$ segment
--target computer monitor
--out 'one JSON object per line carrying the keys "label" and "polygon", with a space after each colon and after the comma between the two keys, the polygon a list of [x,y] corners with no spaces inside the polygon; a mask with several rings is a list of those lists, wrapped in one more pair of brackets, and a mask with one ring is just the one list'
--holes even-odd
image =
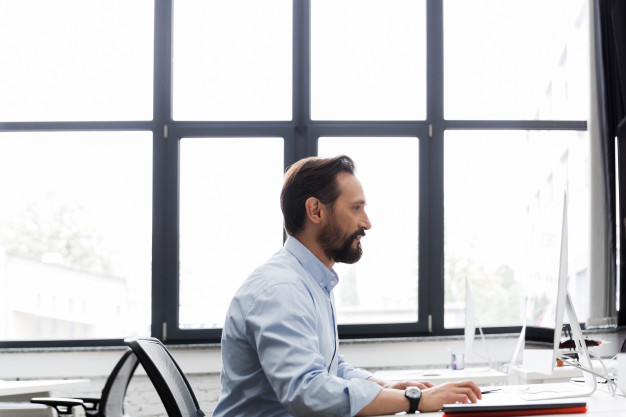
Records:
{"label": "computer monitor", "polygon": [[[468,358],[472,352],[477,330],[479,331],[489,367],[487,369],[493,369],[493,365],[489,351],[486,345],[484,334],[480,325],[478,318],[475,313],[475,309],[470,279],[466,276],[465,281],[465,316],[464,339],[464,345],[465,363],[468,363]],[[477,367],[472,369],[476,371]]]}
{"label": "computer monitor", "polygon": [[475,310],[470,281],[466,276],[465,281],[465,317],[464,340],[465,359],[467,360],[468,356],[471,352],[475,337],[476,329],[476,325]]}
{"label": "computer monitor", "polygon": [[[592,369],[589,355],[579,322],[570,296],[567,289],[568,269],[568,236],[567,199],[565,195],[563,206],[558,277],[556,291],[553,295],[552,301],[546,304],[552,309],[554,320],[547,320],[551,327],[541,325],[537,326],[527,322],[525,328],[526,347],[523,352],[523,363],[522,367],[526,370],[539,372],[545,374],[552,374],[558,358],[562,357],[560,345],[565,314],[570,322],[572,340],[576,346],[568,353],[576,353],[578,357],[578,362],[581,368]],[[560,392],[545,392],[537,391],[535,395],[530,395],[528,399],[540,399],[563,398],[591,395],[596,389],[596,377],[584,371],[585,381],[585,386],[576,390]],[[536,317],[532,307],[528,307],[527,316]]]}

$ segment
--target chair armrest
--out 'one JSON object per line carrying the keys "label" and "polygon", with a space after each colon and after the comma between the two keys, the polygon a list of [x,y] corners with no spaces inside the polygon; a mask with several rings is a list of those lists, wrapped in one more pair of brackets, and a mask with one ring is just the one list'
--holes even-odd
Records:
{"label": "chair armrest", "polygon": [[83,405],[86,410],[88,411],[92,411],[97,410],[100,402],[100,398],[90,397],[77,397],[74,399],[78,399],[82,401],[83,401]]}
{"label": "chair armrest", "polygon": [[72,408],[76,406],[80,406],[84,408],[84,403],[82,400],[74,398],[66,398],[44,397],[37,397],[35,398],[31,398],[30,402],[33,403],[43,404],[52,407],[56,410],[59,415],[72,415]]}

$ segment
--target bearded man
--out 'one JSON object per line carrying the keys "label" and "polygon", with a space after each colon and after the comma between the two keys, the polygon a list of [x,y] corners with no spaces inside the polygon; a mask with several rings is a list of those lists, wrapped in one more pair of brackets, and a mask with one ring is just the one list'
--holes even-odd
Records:
{"label": "bearded man", "polygon": [[383,415],[401,412],[434,411],[441,409],[444,403],[475,402],[482,397],[479,388],[471,381],[433,385],[428,382],[407,381],[390,383],[376,379],[371,372],[351,367],[339,353],[336,312],[332,290],[340,281],[333,268],[336,262],[355,263],[362,257],[361,241],[371,227],[365,208],[366,202],[362,186],[356,177],[354,161],[345,155],[332,158],[306,158],[295,163],[287,170],[281,194],[281,207],[288,236],[283,248],[252,273],[237,292],[230,305],[223,330],[221,344],[222,353],[221,392],[219,401],[213,415],[217,417],[242,416],[330,416]]}

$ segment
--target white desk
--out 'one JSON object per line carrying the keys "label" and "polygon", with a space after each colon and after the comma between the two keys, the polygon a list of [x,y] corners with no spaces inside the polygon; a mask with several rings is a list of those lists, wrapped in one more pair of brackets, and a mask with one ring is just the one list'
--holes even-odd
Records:
{"label": "white desk", "polygon": [[56,415],[51,408],[41,404],[32,404],[29,402],[31,397],[45,397],[50,396],[50,391],[59,389],[72,388],[79,386],[89,384],[89,379],[59,379],[55,380],[0,380],[0,417],[52,417]]}
{"label": "white desk", "polygon": [[[626,397],[621,395],[611,396],[608,392],[605,384],[599,386],[595,393],[591,396],[577,398],[568,400],[579,400],[587,403],[587,414],[562,414],[558,416],[585,417],[621,417],[626,416]],[[501,386],[501,391],[485,394],[479,404],[493,404],[504,403],[523,402],[520,398],[521,393],[528,388],[534,389],[557,390],[561,391],[566,390],[571,387],[576,388],[570,383],[553,383],[553,384],[505,386]],[[436,417],[444,415],[441,411],[434,413],[429,413],[428,416]]]}
{"label": "white desk", "polygon": [[0,380],[0,401],[29,401],[31,397],[40,396],[49,396],[50,391],[59,389],[72,388],[83,385],[88,385],[89,379],[57,379],[55,380],[22,380],[18,381],[12,380]]}
{"label": "white desk", "polygon": [[[545,374],[528,370],[521,367],[515,367],[511,369],[511,377],[509,382],[513,384],[529,384],[548,383],[567,382],[572,378],[583,377],[583,371],[573,366],[565,365],[566,366],[553,368],[552,374]],[[604,364],[609,372],[613,373],[617,366],[617,360],[603,360]],[[604,369],[598,360],[592,360],[591,363],[594,370],[604,375]]]}
{"label": "white desk", "polygon": [[442,369],[399,370],[387,370],[375,372],[375,377],[387,381],[427,381],[436,384],[452,381],[457,381],[472,380],[478,385],[503,385],[507,383],[508,379],[507,374],[488,368],[467,368],[462,370]]}

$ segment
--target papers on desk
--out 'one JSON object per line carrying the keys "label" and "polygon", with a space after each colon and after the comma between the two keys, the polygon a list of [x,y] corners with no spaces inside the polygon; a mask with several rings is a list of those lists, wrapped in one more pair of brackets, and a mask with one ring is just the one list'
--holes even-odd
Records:
{"label": "papers on desk", "polygon": [[443,409],[444,413],[443,416],[452,417],[477,417],[481,416],[494,417],[523,416],[558,414],[565,414],[584,413],[587,411],[586,402],[565,402],[561,401],[557,402],[552,401],[550,402],[539,402],[508,404],[453,404],[445,405]]}
{"label": "papers on desk", "polygon": [[[480,416],[495,417],[522,416],[540,415],[585,413],[587,409],[586,400],[581,398],[571,399],[561,399],[537,401],[527,401],[520,395],[536,387],[526,386],[501,386],[490,393],[484,389],[485,394],[479,402],[474,404],[448,404],[443,406],[444,416],[449,417],[476,417]],[[551,390],[560,389],[565,389],[572,384],[559,384],[549,387],[545,386],[542,388]]]}

